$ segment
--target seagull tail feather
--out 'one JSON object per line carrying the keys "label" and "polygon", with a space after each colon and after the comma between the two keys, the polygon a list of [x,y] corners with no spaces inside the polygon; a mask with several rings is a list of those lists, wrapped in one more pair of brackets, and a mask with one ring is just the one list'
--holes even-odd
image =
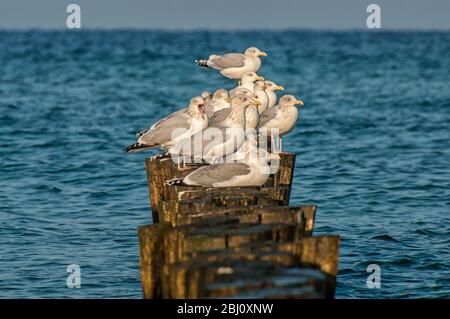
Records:
{"label": "seagull tail feather", "polygon": [[126,153],[138,152],[146,150],[158,146],[154,144],[153,145],[149,145],[140,143],[135,143],[123,149],[123,152]]}
{"label": "seagull tail feather", "polygon": [[175,178],[173,179],[168,180],[164,183],[167,185],[172,186],[186,186],[188,185],[183,182],[183,178]]}
{"label": "seagull tail feather", "polygon": [[207,66],[208,60],[202,59],[198,59],[194,61],[196,62],[195,63],[200,66],[204,67],[209,68],[208,64]]}

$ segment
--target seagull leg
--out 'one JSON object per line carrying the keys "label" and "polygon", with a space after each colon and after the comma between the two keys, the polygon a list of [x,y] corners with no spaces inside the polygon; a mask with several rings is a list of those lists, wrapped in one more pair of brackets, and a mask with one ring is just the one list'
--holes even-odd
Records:
{"label": "seagull leg", "polygon": [[[178,159],[177,170],[181,172],[182,171],[191,170],[191,167],[187,166],[185,162],[184,157],[183,158],[182,156],[180,161],[180,156]],[[182,166],[181,164],[182,161]]]}
{"label": "seagull leg", "polygon": [[274,146],[273,135],[272,133],[270,136],[270,148],[271,148],[270,150],[271,152],[275,152]]}
{"label": "seagull leg", "polygon": [[283,153],[282,142],[282,138],[280,135],[279,139],[280,153]]}
{"label": "seagull leg", "polygon": [[277,150],[277,146],[276,144],[278,143],[275,143],[275,137],[273,133],[271,133],[271,152],[277,154],[275,153],[279,153],[279,151]]}

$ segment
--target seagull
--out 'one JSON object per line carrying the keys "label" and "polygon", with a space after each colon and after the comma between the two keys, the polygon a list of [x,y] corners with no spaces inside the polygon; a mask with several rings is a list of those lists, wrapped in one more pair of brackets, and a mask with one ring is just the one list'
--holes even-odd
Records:
{"label": "seagull", "polygon": [[[232,115],[235,111],[232,106],[231,108],[225,108],[215,113],[209,119],[209,127],[219,127],[219,128],[223,127],[227,128],[228,127],[233,127],[235,121]],[[251,116],[250,113],[254,113],[252,111],[248,112],[249,108],[254,108],[259,105],[260,102],[257,100],[255,95],[250,93],[247,89],[239,89],[243,93],[236,94],[232,97],[232,101],[236,96],[244,96],[251,99],[254,102],[246,108],[245,115],[245,122],[244,129],[248,126],[252,127],[256,129],[256,127],[259,121],[259,115],[256,124],[250,124],[256,119],[251,118],[247,118],[247,115]],[[248,125],[247,121],[250,121]]]}
{"label": "seagull", "polygon": [[272,81],[265,81],[266,88],[265,91],[269,99],[268,108],[270,108],[276,105],[277,99],[277,97],[275,91],[280,90],[284,90],[284,87],[276,84]]}
{"label": "seagull", "polygon": [[258,149],[256,145],[256,141],[250,140],[246,140],[243,146],[244,157],[242,162],[223,163],[219,163],[201,167],[195,170],[183,178],[178,178],[167,181],[166,185],[184,185],[210,187],[232,187],[255,186],[261,186],[265,184],[269,177],[270,171],[270,167],[267,163],[271,160],[280,160],[279,154],[272,154],[262,149]]}
{"label": "seagull", "polygon": [[261,65],[261,61],[259,57],[263,56],[267,56],[267,53],[261,51],[255,47],[250,47],[245,50],[244,54],[238,53],[229,53],[222,56],[220,55],[210,55],[208,59],[199,59],[194,62],[201,66],[217,70],[223,75],[228,78],[233,79],[240,79],[244,73],[249,72],[257,72]]}
{"label": "seagull", "polygon": [[260,121],[258,127],[258,132],[266,136],[270,134],[272,145],[272,149],[275,149],[274,141],[275,135],[278,135],[280,142],[280,151],[282,151],[282,136],[290,132],[295,126],[298,116],[298,110],[294,105],[304,105],[303,101],[297,99],[292,95],[285,95],[280,98],[279,104],[267,109],[260,117]]}
{"label": "seagull", "polygon": [[230,106],[230,98],[227,90],[225,89],[219,89],[215,91],[210,100],[207,100],[205,104],[205,110],[208,117],[214,116],[213,115],[213,114],[223,109],[231,107]]}
{"label": "seagull", "polygon": [[248,106],[245,112],[245,130],[246,134],[256,134],[256,129],[259,123],[260,119],[258,108],[260,107],[260,103],[257,99],[256,103]]}
{"label": "seagull", "polygon": [[252,93],[254,93],[254,90],[255,82],[259,80],[264,81],[263,77],[258,75],[254,72],[246,72],[248,73],[244,73],[241,79],[240,85],[237,86],[237,87],[230,91],[230,95],[234,95],[234,91],[238,89],[244,88],[248,90]]}
{"label": "seagull", "polygon": [[150,129],[142,133],[138,138],[138,142],[123,149],[125,153],[141,151],[156,147],[166,148],[171,146],[207,127],[208,123],[208,118],[205,112],[205,101],[200,95],[191,99],[186,112],[179,113],[178,115],[174,115],[176,112],[154,124]]}
{"label": "seagull", "polygon": [[264,81],[256,81],[254,87],[254,94],[256,95],[256,99],[261,103],[258,107],[258,111],[260,115],[261,114],[268,108],[269,100],[267,93],[265,92],[266,86]]}
{"label": "seagull", "polygon": [[[231,107],[220,111],[211,119],[212,125],[175,145],[169,148],[168,152],[173,158],[177,158],[179,166],[182,159],[184,163],[186,158],[193,158],[195,162],[203,160],[209,163],[214,163],[221,160],[225,157],[231,155],[241,147],[245,140],[245,135],[244,131],[245,125],[245,110],[249,105],[258,103],[257,101],[245,95],[236,95],[231,100]],[[216,117],[220,114],[220,118]]]}
{"label": "seagull", "polygon": [[[201,94],[205,101],[205,112],[209,119],[212,115],[216,112],[222,109],[230,106],[230,99],[228,95],[227,90],[223,89],[217,89],[213,95],[207,91],[205,91]],[[189,118],[189,108],[183,108],[179,110],[172,113],[166,117],[157,122],[150,128],[137,133],[135,137],[139,138],[150,131],[156,126],[164,125],[166,127],[182,127],[187,129],[189,126],[188,122]],[[212,96],[209,99],[208,96]]]}
{"label": "seagull", "polygon": [[[256,100],[256,106],[250,105],[246,110],[245,115],[246,121],[245,128],[246,134],[255,134],[257,126],[259,122],[259,109],[261,105],[260,101],[257,97],[257,95],[251,92],[247,88],[240,87],[232,90],[232,97],[239,94],[243,94]],[[224,116],[226,115],[221,115],[217,114],[217,117]],[[217,121],[217,119],[214,119],[213,124]]]}

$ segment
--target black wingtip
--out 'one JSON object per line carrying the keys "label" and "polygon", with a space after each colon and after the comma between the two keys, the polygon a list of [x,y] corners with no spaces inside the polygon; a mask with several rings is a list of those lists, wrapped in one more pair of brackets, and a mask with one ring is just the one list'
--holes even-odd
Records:
{"label": "black wingtip", "polygon": [[165,183],[166,185],[171,186],[183,186],[187,185],[183,182],[183,178],[173,178],[175,179],[167,180]]}
{"label": "black wingtip", "polygon": [[207,66],[208,60],[201,59],[197,59],[196,61],[195,59],[195,63],[200,66],[205,67],[207,67],[208,69],[208,64]]}
{"label": "black wingtip", "polygon": [[123,149],[123,153],[137,152],[140,151],[153,147],[148,145],[139,143],[135,143]]}

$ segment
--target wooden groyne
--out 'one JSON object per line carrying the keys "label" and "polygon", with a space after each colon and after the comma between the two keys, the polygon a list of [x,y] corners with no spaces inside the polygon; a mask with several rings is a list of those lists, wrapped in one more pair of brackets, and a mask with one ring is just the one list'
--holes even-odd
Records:
{"label": "wooden groyne", "polygon": [[165,184],[166,180],[187,175],[190,171],[178,171],[171,158],[158,155],[147,159],[146,164],[153,224],[139,227],[138,232],[140,245],[141,277],[144,298],[333,298],[335,289],[339,250],[339,236],[312,236],[317,206],[288,206],[295,163],[295,154],[282,153],[277,173],[271,176],[265,185],[260,187],[207,188],[203,187],[169,186]]}

